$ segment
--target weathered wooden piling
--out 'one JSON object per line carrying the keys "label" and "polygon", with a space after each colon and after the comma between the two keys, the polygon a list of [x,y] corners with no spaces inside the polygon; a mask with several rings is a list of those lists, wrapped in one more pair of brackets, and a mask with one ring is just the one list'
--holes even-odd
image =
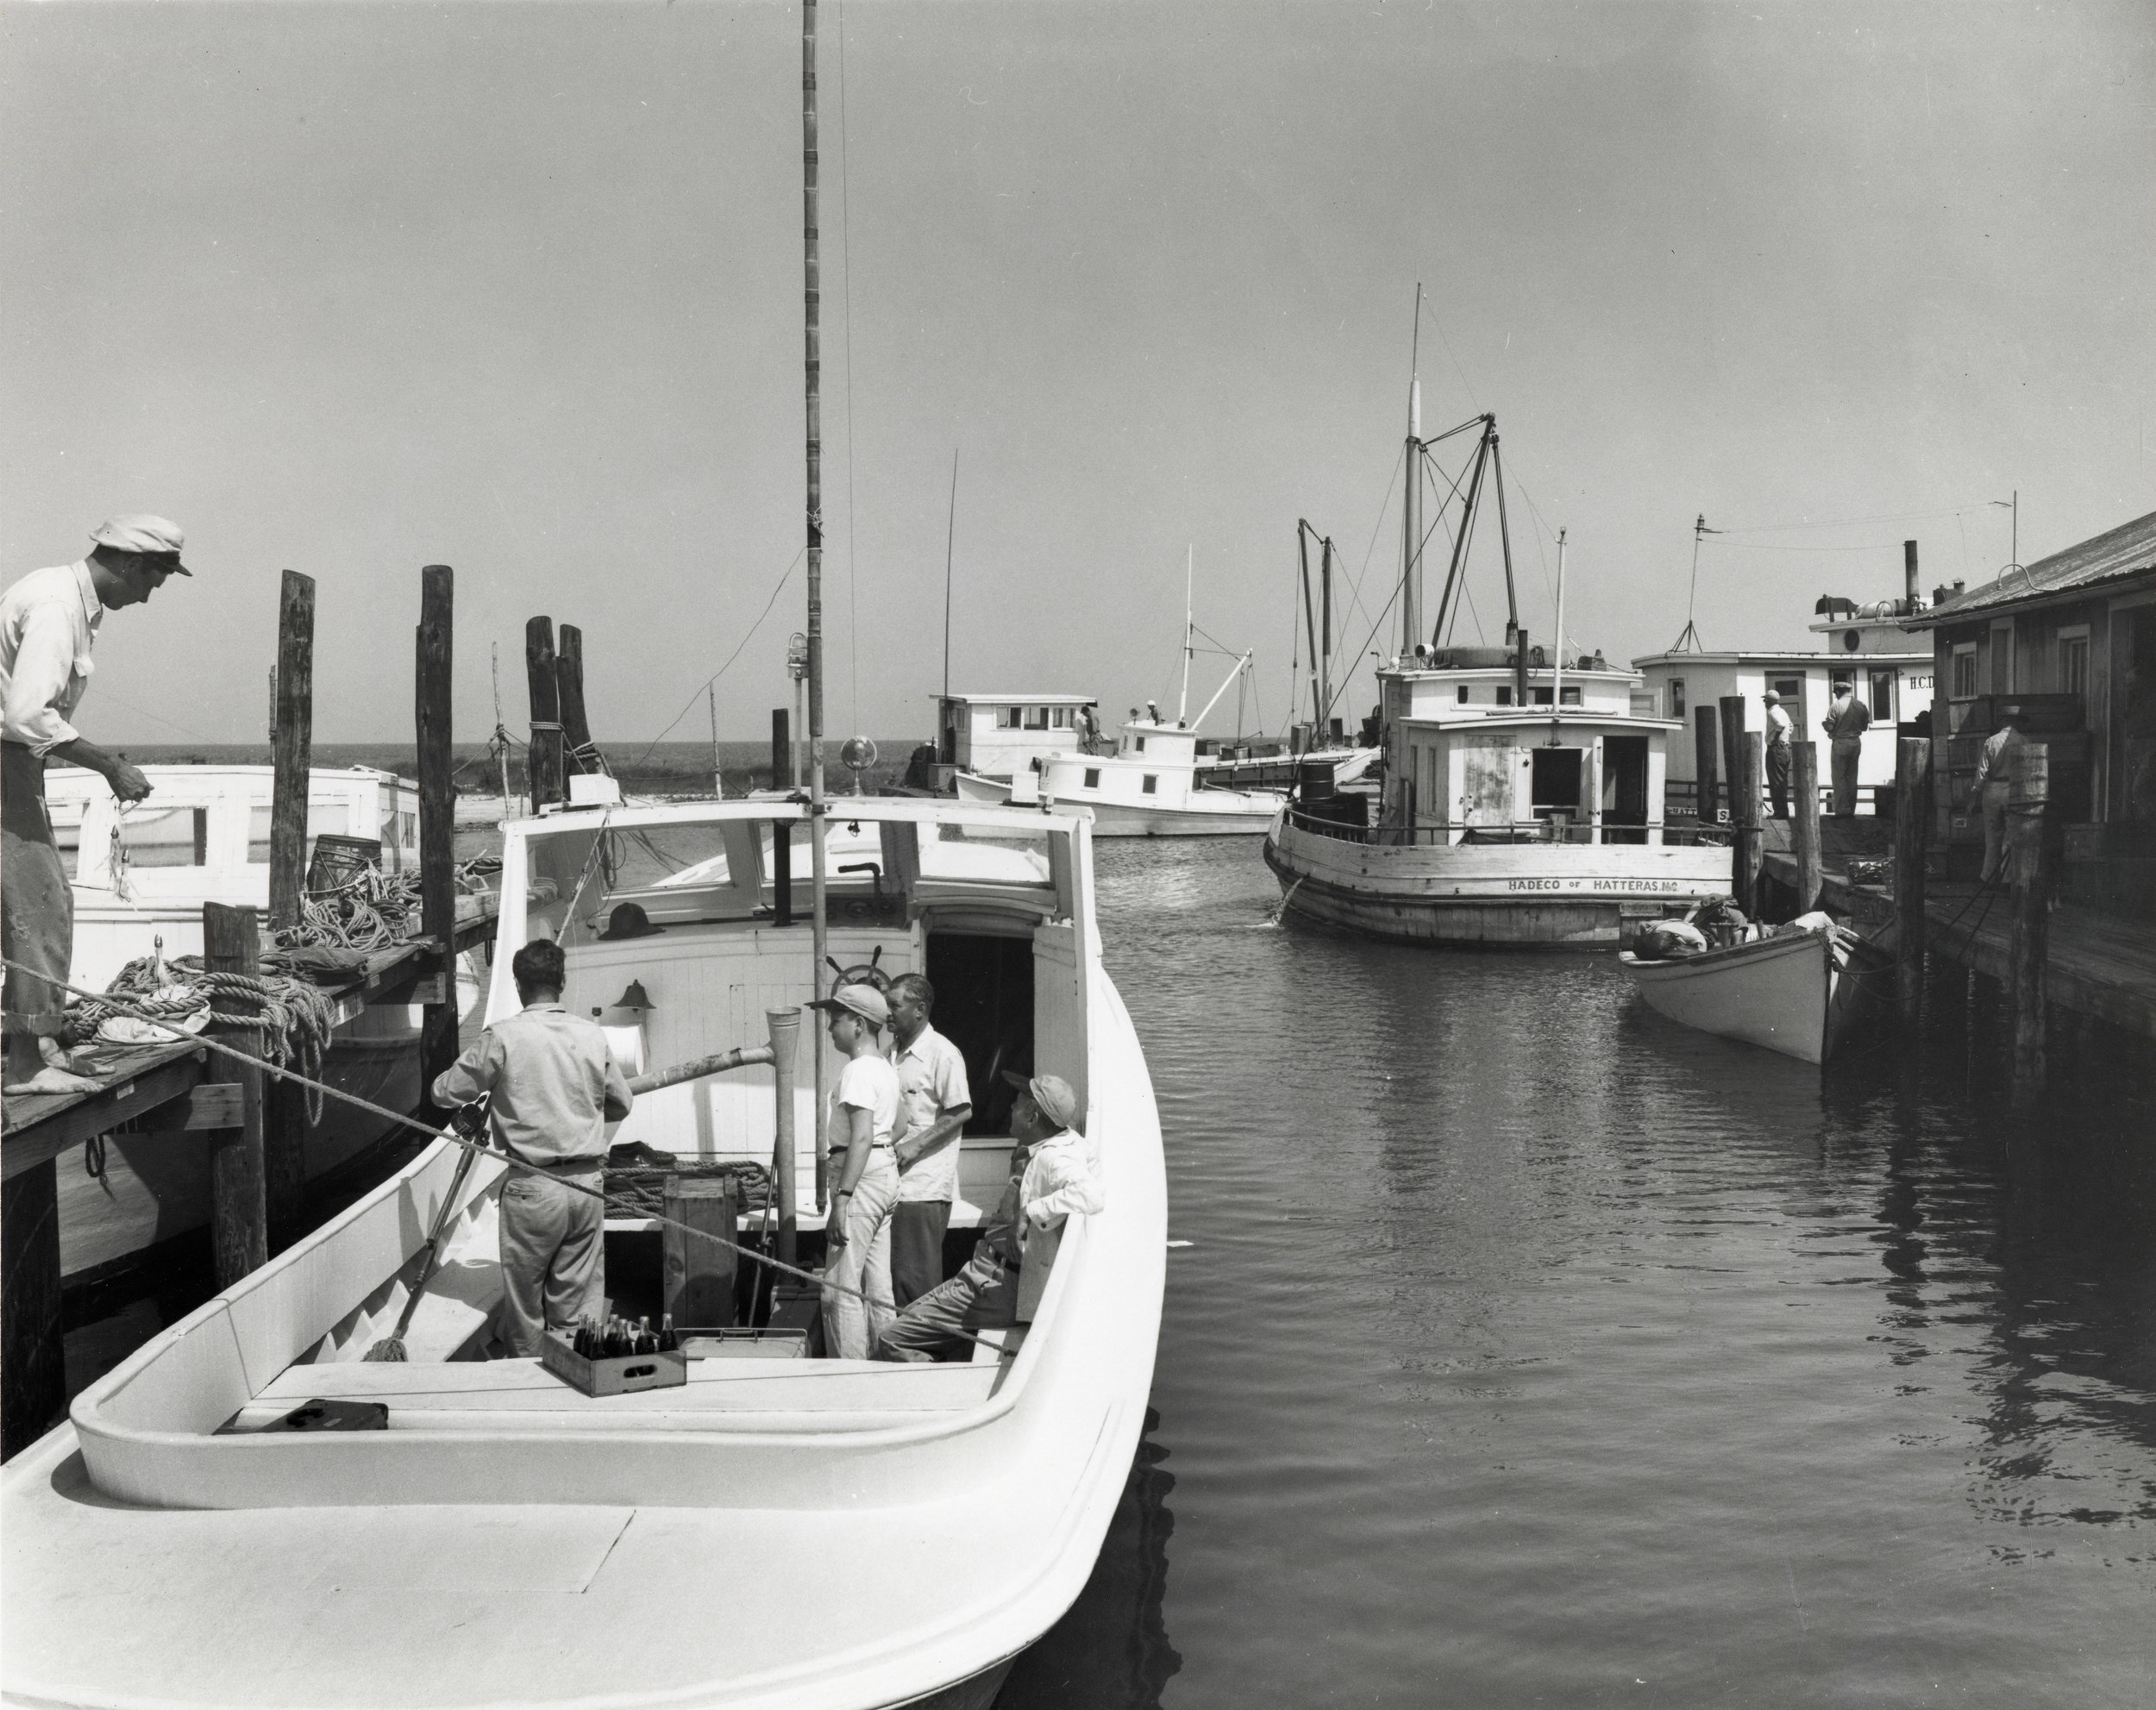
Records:
{"label": "weathered wooden piling", "polygon": [[1809,912],[1816,907],[1824,883],[1816,745],[1807,740],[1791,744],[1791,776],[1795,815],[1792,824],[1792,842],[1796,869],[1796,914]]}
{"label": "weathered wooden piling", "polygon": [[2013,862],[2014,913],[2009,947],[2010,1002],[2014,1030],[2013,1083],[2016,1100],[2028,1102],[2041,1092],[2046,1071],[2046,989],[2050,874],[2045,824],[2048,800],[2048,750],[2046,744],[2025,738],[2010,750],[2009,843]]}
{"label": "weathered wooden piling", "polygon": [[[219,1055],[216,1068],[220,1080],[238,1085],[241,1094],[239,1125],[210,1130],[208,1148],[210,1170],[212,1241],[215,1279],[220,1288],[229,1287],[268,1261],[264,1104],[261,1070]],[[252,906],[204,903],[203,919],[205,968],[209,973],[258,976],[260,970],[257,914]],[[227,1014],[248,1014],[260,1007],[252,997],[220,992],[213,999],[215,1007]],[[261,1033],[246,1027],[217,1028],[217,1033],[244,1050],[259,1053]]]}
{"label": "weathered wooden piling", "polygon": [[1729,824],[1733,829],[1739,823],[1738,787],[1744,730],[1744,701],[1741,696],[1721,697],[1718,704],[1723,779],[1728,792]]}
{"label": "weathered wooden piling", "polygon": [[1744,701],[1742,696],[1727,696],[1719,700],[1721,740],[1729,775],[1730,822],[1732,832],[1732,897],[1738,908],[1748,916],[1756,914],[1758,905],[1758,879],[1764,858],[1760,792],[1764,751],[1758,733],[1746,734],[1744,726]]}
{"label": "weathered wooden piling", "polygon": [[536,815],[545,805],[565,799],[565,759],[553,624],[549,617],[541,616],[527,621],[526,653],[530,736],[528,767],[531,812]]}
{"label": "weathered wooden piling", "polygon": [[580,627],[566,623],[560,626],[555,669],[559,715],[562,735],[565,774],[602,772],[592,736],[586,709],[582,635]]}
{"label": "weathered wooden piling", "polygon": [[9,1456],[35,1440],[58,1419],[66,1402],[56,1160],[48,1158],[7,1177],[0,1187],[0,1456]]}
{"label": "weathered wooden piling", "polygon": [[456,894],[454,844],[454,798],[450,737],[453,676],[454,572],[448,565],[429,565],[422,570],[422,608],[417,636],[415,705],[419,796],[419,840],[423,929],[437,947],[427,973],[420,1052],[423,1103],[428,1103],[433,1079],[453,1064],[457,1054]]}
{"label": "weathered wooden piling", "polygon": [[[269,924],[273,933],[296,929],[301,922],[306,885],[308,802],[311,765],[312,653],[317,585],[312,578],[286,568],[281,578],[276,694],[273,734],[273,774],[269,860]],[[304,1204],[306,1099],[304,1089],[280,1080],[264,1087],[264,1191],[271,1247],[279,1250],[297,1237]]]}
{"label": "weathered wooden piling", "polygon": [[1926,911],[1925,850],[1930,815],[1929,792],[1931,744],[1918,737],[1897,742],[1894,879],[1897,933],[1897,1004],[1904,1021],[1914,1025],[1922,1013],[1928,920]]}
{"label": "weathered wooden piling", "polygon": [[1697,705],[1693,708],[1698,823],[1703,826],[1718,824],[1720,788],[1717,755],[1719,737],[1717,711],[1712,703]]}

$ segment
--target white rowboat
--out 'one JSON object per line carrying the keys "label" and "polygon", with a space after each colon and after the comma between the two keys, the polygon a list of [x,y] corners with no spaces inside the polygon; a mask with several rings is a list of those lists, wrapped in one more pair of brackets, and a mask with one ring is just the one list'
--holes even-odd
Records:
{"label": "white rowboat", "polygon": [[1626,950],[1619,956],[1649,1005],[1671,1019],[1714,1035],[1757,1044],[1814,1065],[1828,1062],[1849,1043],[1864,1016],[1873,1008],[1881,981],[1891,974],[1891,961],[1865,940],[1839,930],[1764,937],[1684,958],[1644,960]]}

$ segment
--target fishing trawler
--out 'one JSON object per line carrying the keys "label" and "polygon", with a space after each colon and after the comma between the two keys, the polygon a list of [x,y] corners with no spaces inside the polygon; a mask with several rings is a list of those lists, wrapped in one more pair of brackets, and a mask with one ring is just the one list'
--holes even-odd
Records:
{"label": "fishing trawler", "polygon": [[[47,773],[48,809],[73,901],[75,930],[71,983],[100,992],[131,961],[201,955],[204,903],[267,907],[273,767],[260,765],[166,763],[142,767],[153,791],[142,803],[122,807],[99,774],[60,766]],[[204,1134],[116,1134],[88,1142],[84,1167],[58,1173],[61,1268],[67,1287],[83,1287],[200,1231],[210,1222],[211,1193]],[[383,874],[417,875],[417,786],[378,767],[313,768],[308,777],[307,837],[310,852],[325,836],[374,859]],[[329,1084],[401,1112],[419,1101],[417,1047],[424,1011],[414,1002],[342,1005],[325,1053]],[[310,1181],[349,1163],[388,1131],[384,1121],[332,1099],[304,1133],[303,1169]],[[467,1012],[479,1001],[483,980],[472,955],[458,959],[459,1012]]]}
{"label": "fishing trawler", "polygon": [[[563,944],[572,1011],[609,1010],[633,983],[642,1055],[668,1063],[787,1034],[763,1066],[643,1094],[614,1136],[692,1160],[768,1166],[774,1184],[774,1254],[821,1228],[815,1116],[839,1065],[792,1049],[800,1005],[819,991],[818,955],[930,974],[939,1020],[983,1087],[1003,1068],[1060,1074],[1079,1091],[1106,1203],[1067,1232],[1037,1318],[968,1363],[908,1366],[761,1353],[689,1360],[686,1385],[592,1398],[535,1361],[477,1358],[500,1284],[493,1224],[504,1167],[493,1154],[467,1172],[446,1140],[330,1223],[153,1340],[75,1399],[70,1422],[12,1461],[0,1486],[10,1588],[4,1616],[9,1699],[47,1705],[425,1704],[987,1705],[1011,1659],[1059,1616],[1087,1580],[1144,1422],[1163,1285],[1166,1202],[1159,1123],[1137,1036],[1100,960],[1084,817],[904,798],[835,803],[824,910],[792,894],[817,822],[799,800],[567,811],[508,828],[491,1015],[516,1005],[507,972],[513,950],[536,934]],[[964,1138],[955,1224],[977,1224],[1008,1169],[1007,1095]],[[444,1259],[409,1323],[407,1363],[363,1358],[407,1305],[425,1238],[448,1206]],[[313,1432],[290,1427],[295,1411],[370,1413],[380,1429]],[[578,1632],[662,1635],[649,1646],[576,1643]],[[634,901],[649,924],[624,936],[615,911]]]}
{"label": "fishing trawler", "polygon": [[[1678,723],[1657,717],[1637,675],[1562,644],[1535,646],[1518,618],[1495,417],[1482,415],[1426,442],[1420,435],[1420,388],[1412,386],[1399,602],[1403,611],[1400,650],[1378,668],[1382,780],[1370,787],[1300,789],[1268,833],[1263,853],[1282,885],[1285,910],[1380,937],[1419,943],[1501,947],[1614,947],[1639,922],[1683,911],[1728,889],[1730,855],[1693,829],[1667,825],[1664,811],[1668,740]],[[1504,647],[1456,645],[1449,638],[1463,605],[1468,554],[1486,480],[1497,495],[1507,617]],[[1423,548],[1421,498],[1437,445],[1474,433],[1473,462],[1449,484],[1438,517],[1452,546],[1443,589],[1426,642],[1420,617]],[[1564,542],[1559,535],[1556,627],[1563,636]]]}

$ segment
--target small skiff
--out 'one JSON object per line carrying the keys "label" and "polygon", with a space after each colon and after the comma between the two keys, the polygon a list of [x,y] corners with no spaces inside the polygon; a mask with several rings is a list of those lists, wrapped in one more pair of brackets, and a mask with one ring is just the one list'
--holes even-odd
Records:
{"label": "small skiff", "polygon": [[1767,936],[1683,958],[1643,959],[1626,950],[1619,955],[1647,1004],[1670,1019],[1711,1034],[1756,1044],[1812,1064],[1822,1064],[1846,1048],[1862,1018],[1874,1012],[1883,980],[1891,977],[1891,959],[1853,933],[1839,929]]}
{"label": "small skiff", "polygon": [[[912,1366],[799,1356],[692,1359],[686,1385],[593,1399],[532,1361],[476,1358],[500,1289],[495,1218],[504,1166],[490,1156],[456,1183],[457,1149],[442,1140],[364,1200],[150,1342],[76,1399],[70,1419],[0,1474],[5,1701],[47,1707],[786,1706],[791,1710],[986,1710],[1014,1657],[1063,1614],[1085,1584],[1126,1480],[1146,1412],[1162,1300],[1167,1210],[1158,1116],[1135,1031],[1100,959],[1082,817],[899,798],[843,802],[843,836],[881,854],[832,884],[830,942],[837,960],[931,972],[944,1030],[967,1056],[982,1112],[993,1065],[1061,1073],[1080,1090],[1106,1208],[1070,1222],[1036,1318],[968,1362]],[[494,1014],[514,949],[545,931],[568,951],[568,1003],[669,1064],[771,1036],[815,988],[807,919],[792,914],[768,832],[802,833],[802,803],[761,801],[566,812],[507,827]],[[771,1159],[787,1104],[805,1115],[818,1096],[806,1037],[793,1061],[644,1094],[617,1135],[703,1159]],[[407,1332],[408,1363],[366,1362],[410,1297],[423,1243],[453,1190],[443,1263]],[[974,1221],[1008,1164],[998,1131],[966,1137],[955,1222]],[[308,1432],[279,1426],[313,1400],[385,1405],[385,1428]],[[812,1126],[799,1121],[793,1156],[798,1223],[816,1225]],[[641,988],[642,1007],[609,1010],[627,981]]]}

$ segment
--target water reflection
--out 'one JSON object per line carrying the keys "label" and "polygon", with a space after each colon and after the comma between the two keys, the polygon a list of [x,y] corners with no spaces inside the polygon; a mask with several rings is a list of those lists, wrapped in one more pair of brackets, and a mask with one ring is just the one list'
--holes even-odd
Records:
{"label": "water reflection", "polygon": [[1166,1683],[1181,1668],[1181,1658],[1168,1638],[1163,1613],[1168,1575],[1167,1544],[1175,1523],[1166,1499],[1176,1482],[1163,1465],[1169,1452],[1156,1440],[1160,1416],[1150,1409],[1134,1463],[1088,1584],[1062,1619],[1018,1659],[997,1701],[1000,1710],[1156,1710]]}

